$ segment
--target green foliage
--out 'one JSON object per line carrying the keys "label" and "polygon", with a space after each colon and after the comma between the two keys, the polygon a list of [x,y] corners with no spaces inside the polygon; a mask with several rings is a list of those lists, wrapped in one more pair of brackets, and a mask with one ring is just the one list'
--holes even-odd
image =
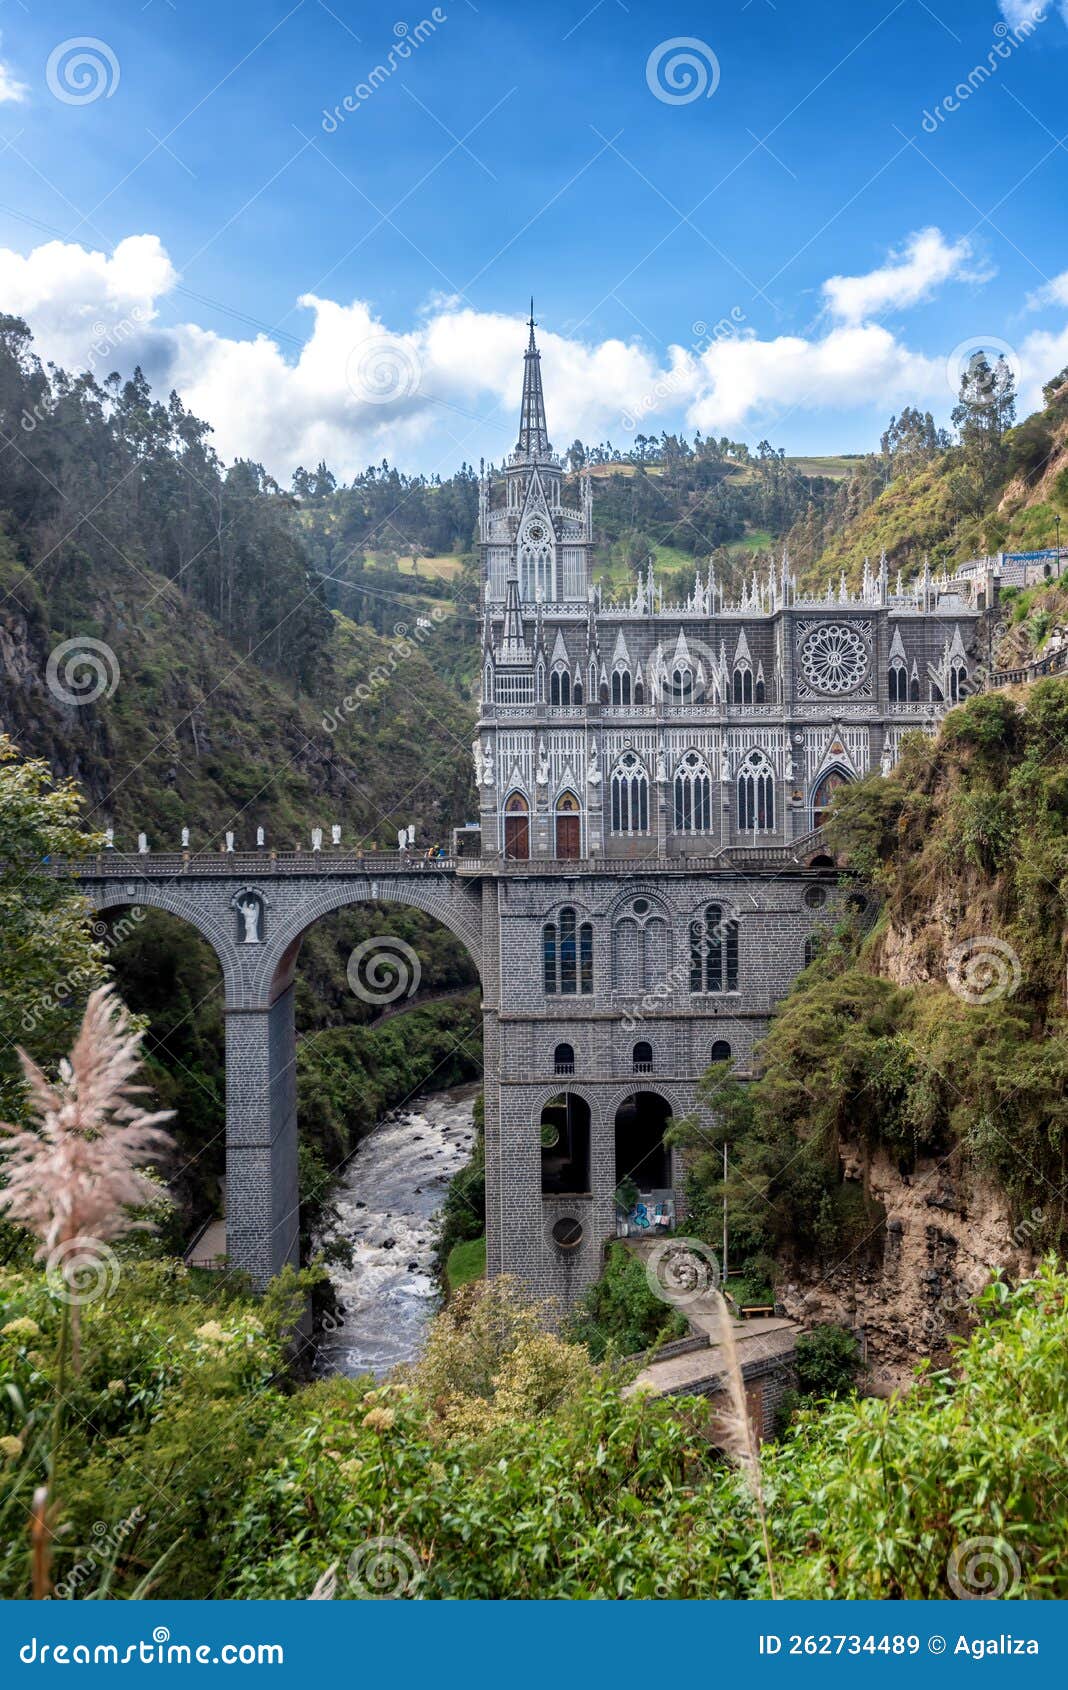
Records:
{"label": "green foliage", "polygon": [[[1068,1240],[1068,1213],[1048,1196],[1068,1179],[1068,1026],[1063,1007],[1068,889],[1068,683],[1050,678],[1032,687],[1024,707],[1001,692],[977,696],[949,714],[937,743],[911,736],[893,775],[857,783],[838,794],[828,830],[831,843],[885,898],[879,925],[863,944],[845,927],[833,934],[780,1007],[758,1056],[757,1078],[745,1087],[730,1081],[722,1067],[709,1070],[696,1118],[676,1128],[677,1141],[689,1147],[690,1213],[701,1236],[717,1237],[723,1196],[722,1143],[731,1146],[727,1196],[733,1259],[741,1264],[789,1250],[815,1259],[878,1242],[880,1214],[860,1181],[842,1179],[841,1146],[887,1150],[905,1172],[918,1158],[957,1148],[1004,1187],[1018,1216],[1040,1214],[1038,1235],[1063,1247]],[[946,977],[950,950],[975,938],[994,957],[994,990],[953,991]],[[879,972],[892,939],[897,978],[905,965],[916,984],[899,985]]]}
{"label": "green foliage", "polygon": [[[372,1539],[396,1538],[405,1546],[399,1594],[435,1599],[743,1598],[767,1595],[759,1526],[747,1492],[714,1452],[707,1402],[623,1394],[623,1378],[591,1366],[581,1350],[546,1333],[504,1286],[488,1299],[469,1286],[436,1324],[428,1366],[384,1386],[339,1378],[298,1387],[285,1370],[286,1326],[307,1286],[290,1276],[262,1303],[219,1278],[129,1258],[111,1295],[84,1309],[82,1370],[71,1385],[69,1425],[55,1476],[54,1576],[63,1594],[131,1596],[152,1567],[154,1596],[305,1599],[329,1565],[337,1566],[339,1598],[367,1596],[368,1586],[348,1577],[349,1559]],[[791,1598],[951,1598],[961,1544],[992,1538],[1008,1596],[1065,1598],[1068,1508],[1061,1479],[1068,1456],[1068,1275],[1053,1266],[1014,1290],[999,1281],[981,1300],[982,1323],[957,1355],[953,1374],[924,1374],[906,1397],[888,1400],[841,1397],[819,1413],[805,1412],[784,1442],[761,1452],[770,1537],[781,1594]],[[21,1598],[28,1590],[27,1498],[42,1475],[37,1432],[50,1409],[58,1312],[38,1271],[0,1277],[0,1459],[5,1462],[0,1594]],[[820,1390],[841,1345],[821,1340]]]}
{"label": "green foliage", "polygon": [[454,1244],[448,1254],[445,1266],[445,1282],[448,1293],[453,1293],[473,1281],[484,1278],[486,1269],[486,1240],[484,1235]]}
{"label": "green foliage", "polygon": [[799,1389],[802,1393],[819,1399],[847,1393],[854,1385],[860,1366],[860,1347],[854,1335],[843,1327],[832,1324],[821,1324],[799,1335],[796,1348],[796,1365]]}
{"label": "green foliage", "polygon": [[88,921],[90,909],[70,882],[51,877],[44,868],[51,857],[80,857],[99,847],[103,840],[80,826],[81,795],[73,782],[56,781],[44,761],[20,759],[9,738],[0,734],[0,1119],[22,1120],[25,1096],[14,1046],[23,1045],[38,1063],[49,1066],[68,1050],[88,993],[107,978],[106,950]]}
{"label": "green foliage", "polygon": [[[445,1273],[447,1283],[451,1286],[449,1264],[458,1250],[484,1239],[486,1222],[484,1112],[484,1096],[481,1092],[475,1102],[474,1119],[476,1142],[469,1162],[455,1174],[449,1184],[439,1218],[436,1246],[436,1269],[440,1278]],[[470,1252],[463,1259],[470,1262],[473,1258]]]}
{"label": "green foliage", "polygon": [[649,1286],[643,1262],[620,1242],[609,1246],[604,1273],[584,1294],[565,1321],[564,1330],[571,1339],[585,1345],[594,1360],[599,1361],[609,1354],[624,1356],[636,1354],[666,1340],[685,1336],[689,1329],[685,1316],[653,1294]]}

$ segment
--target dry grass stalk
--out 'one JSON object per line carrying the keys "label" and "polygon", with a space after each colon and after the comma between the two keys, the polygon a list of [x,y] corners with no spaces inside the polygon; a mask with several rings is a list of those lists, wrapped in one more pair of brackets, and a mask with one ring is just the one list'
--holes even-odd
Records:
{"label": "dry grass stalk", "polygon": [[51,1530],[49,1520],[49,1495],[47,1486],[41,1485],[34,1492],[31,1513],[32,1595],[34,1599],[46,1599],[51,1593],[50,1569],[51,1563]]}
{"label": "dry grass stalk", "polygon": [[737,1466],[752,1496],[760,1521],[771,1597],[778,1598],[769,1535],[758,1440],[749,1414],[743,1375],[730,1314],[724,1296],[718,1291],[712,1293],[716,1341],[722,1358],[727,1401],[718,1407],[717,1437],[724,1452]]}
{"label": "dry grass stalk", "polygon": [[60,1064],[59,1079],[53,1084],[23,1050],[18,1051],[28,1086],[35,1128],[0,1123],[9,1141],[2,1149],[6,1187],[0,1194],[0,1210],[39,1239],[35,1257],[43,1261],[79,1240],[101,1243],[151,1225],[130,1212],[159,1197],[159,1188],[142,1169],[144,1163],[171,1147],[173,1141],[158,1125],[174,1112],[146,1113],[139,1100],[147,1088],[132,1083],[140,1065],[141,1034],[131,1030],[128,1013],[109,985],[92,992],[70,1057]]}

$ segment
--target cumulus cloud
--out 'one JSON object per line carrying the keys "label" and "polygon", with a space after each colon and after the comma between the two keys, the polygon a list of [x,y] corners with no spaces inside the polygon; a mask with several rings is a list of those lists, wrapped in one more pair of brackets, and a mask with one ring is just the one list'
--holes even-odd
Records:
{"label": "cumulus cloud", "polygon": [[[213,426],[215,443],[224,459],[253,456],[286,482],[296,466],[324,459],[344,478],[385,456],[405,467],[448,473],[464,458],[499,457],[514,444],[525,332],[522,316],[474,310],[453,297],[431,298],[407,324],[388,323],[367,300],[340,301],[309,293],[298,301],[308,327],[295,354],[266,333],[241,340],[189,321],[163,324],[160,307],[174,305],[179,278],[158,236],[129,236],[109,255],[53,240],[24,256],[0,249],[0,294],[5,308],[28,319],[40,355],[72,369],[91,368],[97,376],[141,364],[156,387],[177,389],[187,404]],[[639,340],[591,339],[539,329],[552,439],[563,450],[575,436],[625,445],[637,433],[681,426],[758,438],[790,413],[852,414],[869,407],[878,418],[907,401],[944,415],[952,402],[945,355],[921,353],[872,316],[892,303],[916,302],[941,280],[961,275],[972,259],[965,242],[949,243],[936,231],[923,231],[869,276],[835,277],[825,286],[832,324],[819,334],[762,338],[743,323],[726,321],[691,345],[671,345],[662,356]],[[1057,333],[1033,334],[1018,347],[1022,403],[1034,402],[1044,379],[1068,360]]]}
{"label": "cumulus cloud", "polygon": [[[1043,21],[1050,13],[1052,0],[999,0],[999,8],[1004,19],[1012,28],[1017,28],[1022,24]],[[1055,9],[1068,23],[1068,0],[1055,0]]]}
{"label": "cumulus cloud", "polygon": [[1048,306],[1068,306],[1068,271],[1064,271],[1050,280],[1047,285],[1029,295],[1027,303],[1030,309],[1037,309]]}
{"label": "cumulus cloud", "polygon": [[178,277],[158,237],[146,234],[122,239],[110,256],[70,243],[51,241],[32,250],[27,257],[0,247],[0,295],[6,311],[25,318],[33,330],[42,356],[76,369],[97,363],[93,348],[106,336],[137,344],[157,314],[157,300],[172,288]]}
{"label": "cumulus cloud", "polygon": [[883,266],[862,275],[830,277],[822,287],[830,314],[846,323],[857,324],[894,309],[903,309],[927,301],[941,285],[954,280],[988,280],[990,272],[981,272],[972,264],[973,250],[967,237],[950,244],[938,228],[929,227],[911,234],[902,250],[891,253]]}
{"label": "cumulus cloud", "polygon": [[25,101],[29,92],[28,86],[17,79],[9,66],[4,62],[0,60],[0,104],[7,103],[20,103]]}

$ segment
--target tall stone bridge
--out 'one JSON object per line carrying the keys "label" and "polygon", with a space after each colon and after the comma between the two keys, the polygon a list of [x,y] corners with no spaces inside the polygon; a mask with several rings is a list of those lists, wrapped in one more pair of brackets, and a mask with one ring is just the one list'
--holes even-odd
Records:
{"label": "tall stone bridge", "polygon": [[[294,853],[130,854],[115,849],[53,871],[74,876],[92,907],[103,915],[132,907],[161,909],[190,924],[211,946],[221,966],[225,992],[227,1235],[228,1261],[262,1285],[299,1253],[294,972],[303,936],[316,919],[358,903],[407,904],[440,920],[462,943],[481,974],[485,1044],[488,1271],[516,1273],[538,1292],[569,1302],[600,1272],[602,1244],[616,1229],[616,1188],[633,1174],[637,1187],[667,1193],[682,1182],[676,1154],[661,1143],[665,1121],[693,1109],[707,1063],[724,1052],[744,1073],[770,1014],[841,900],[834,865],[817,831],[790,844],[730,848],[710,857],[534,862],[456,857],[436,861],[385,853],[360,858],[337,848]],[[705,934],[711,910],[722,924],[717,980],[693,978],[694,932]]]}

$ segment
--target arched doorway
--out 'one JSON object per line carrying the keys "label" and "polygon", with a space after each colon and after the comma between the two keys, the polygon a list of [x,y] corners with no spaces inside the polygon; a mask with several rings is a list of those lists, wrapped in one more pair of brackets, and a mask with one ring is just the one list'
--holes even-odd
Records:
{"label": "arched doorway", "polygon": [[555,854],[558,859],[577,860],[581,858],[581,809],[577,798],[572,792],[565,792],[557,799],[555,822]]}
{"label": "arched doorway", "polygon": [[590,1109],[588,1103],[579,1096],[567,1091],[552,1098],[542,1107],[539,1125],[541,1152],[541,1187],[543,1195],[586,1194],[590,1188]]}
{"label": "arched doorway", "polygon": [[664,1098],[653,1092],[640,1092],[628,1097],[617,1110],[615,1120],[615,1171],[617,1187],[631,1182],[642,1193],[668,1189],[671,1184],[671,1155],[664,1141],[664,1133],[671,1114],[671,1107]]}
{"label": "arched doorway", "polygon": [[504,854],[507,859],[516,860],[525,860],[529,858],[529,806],[526,798],[522,794],[514,793],[506,800],[504,816]]}
{"label": "arched doorway", "polygon": [[814,828],[823,827],[835,792],[852,782],[852,777],[840,768],[832,768],[823,775],[815,787],[812,797],[812,820]]}

